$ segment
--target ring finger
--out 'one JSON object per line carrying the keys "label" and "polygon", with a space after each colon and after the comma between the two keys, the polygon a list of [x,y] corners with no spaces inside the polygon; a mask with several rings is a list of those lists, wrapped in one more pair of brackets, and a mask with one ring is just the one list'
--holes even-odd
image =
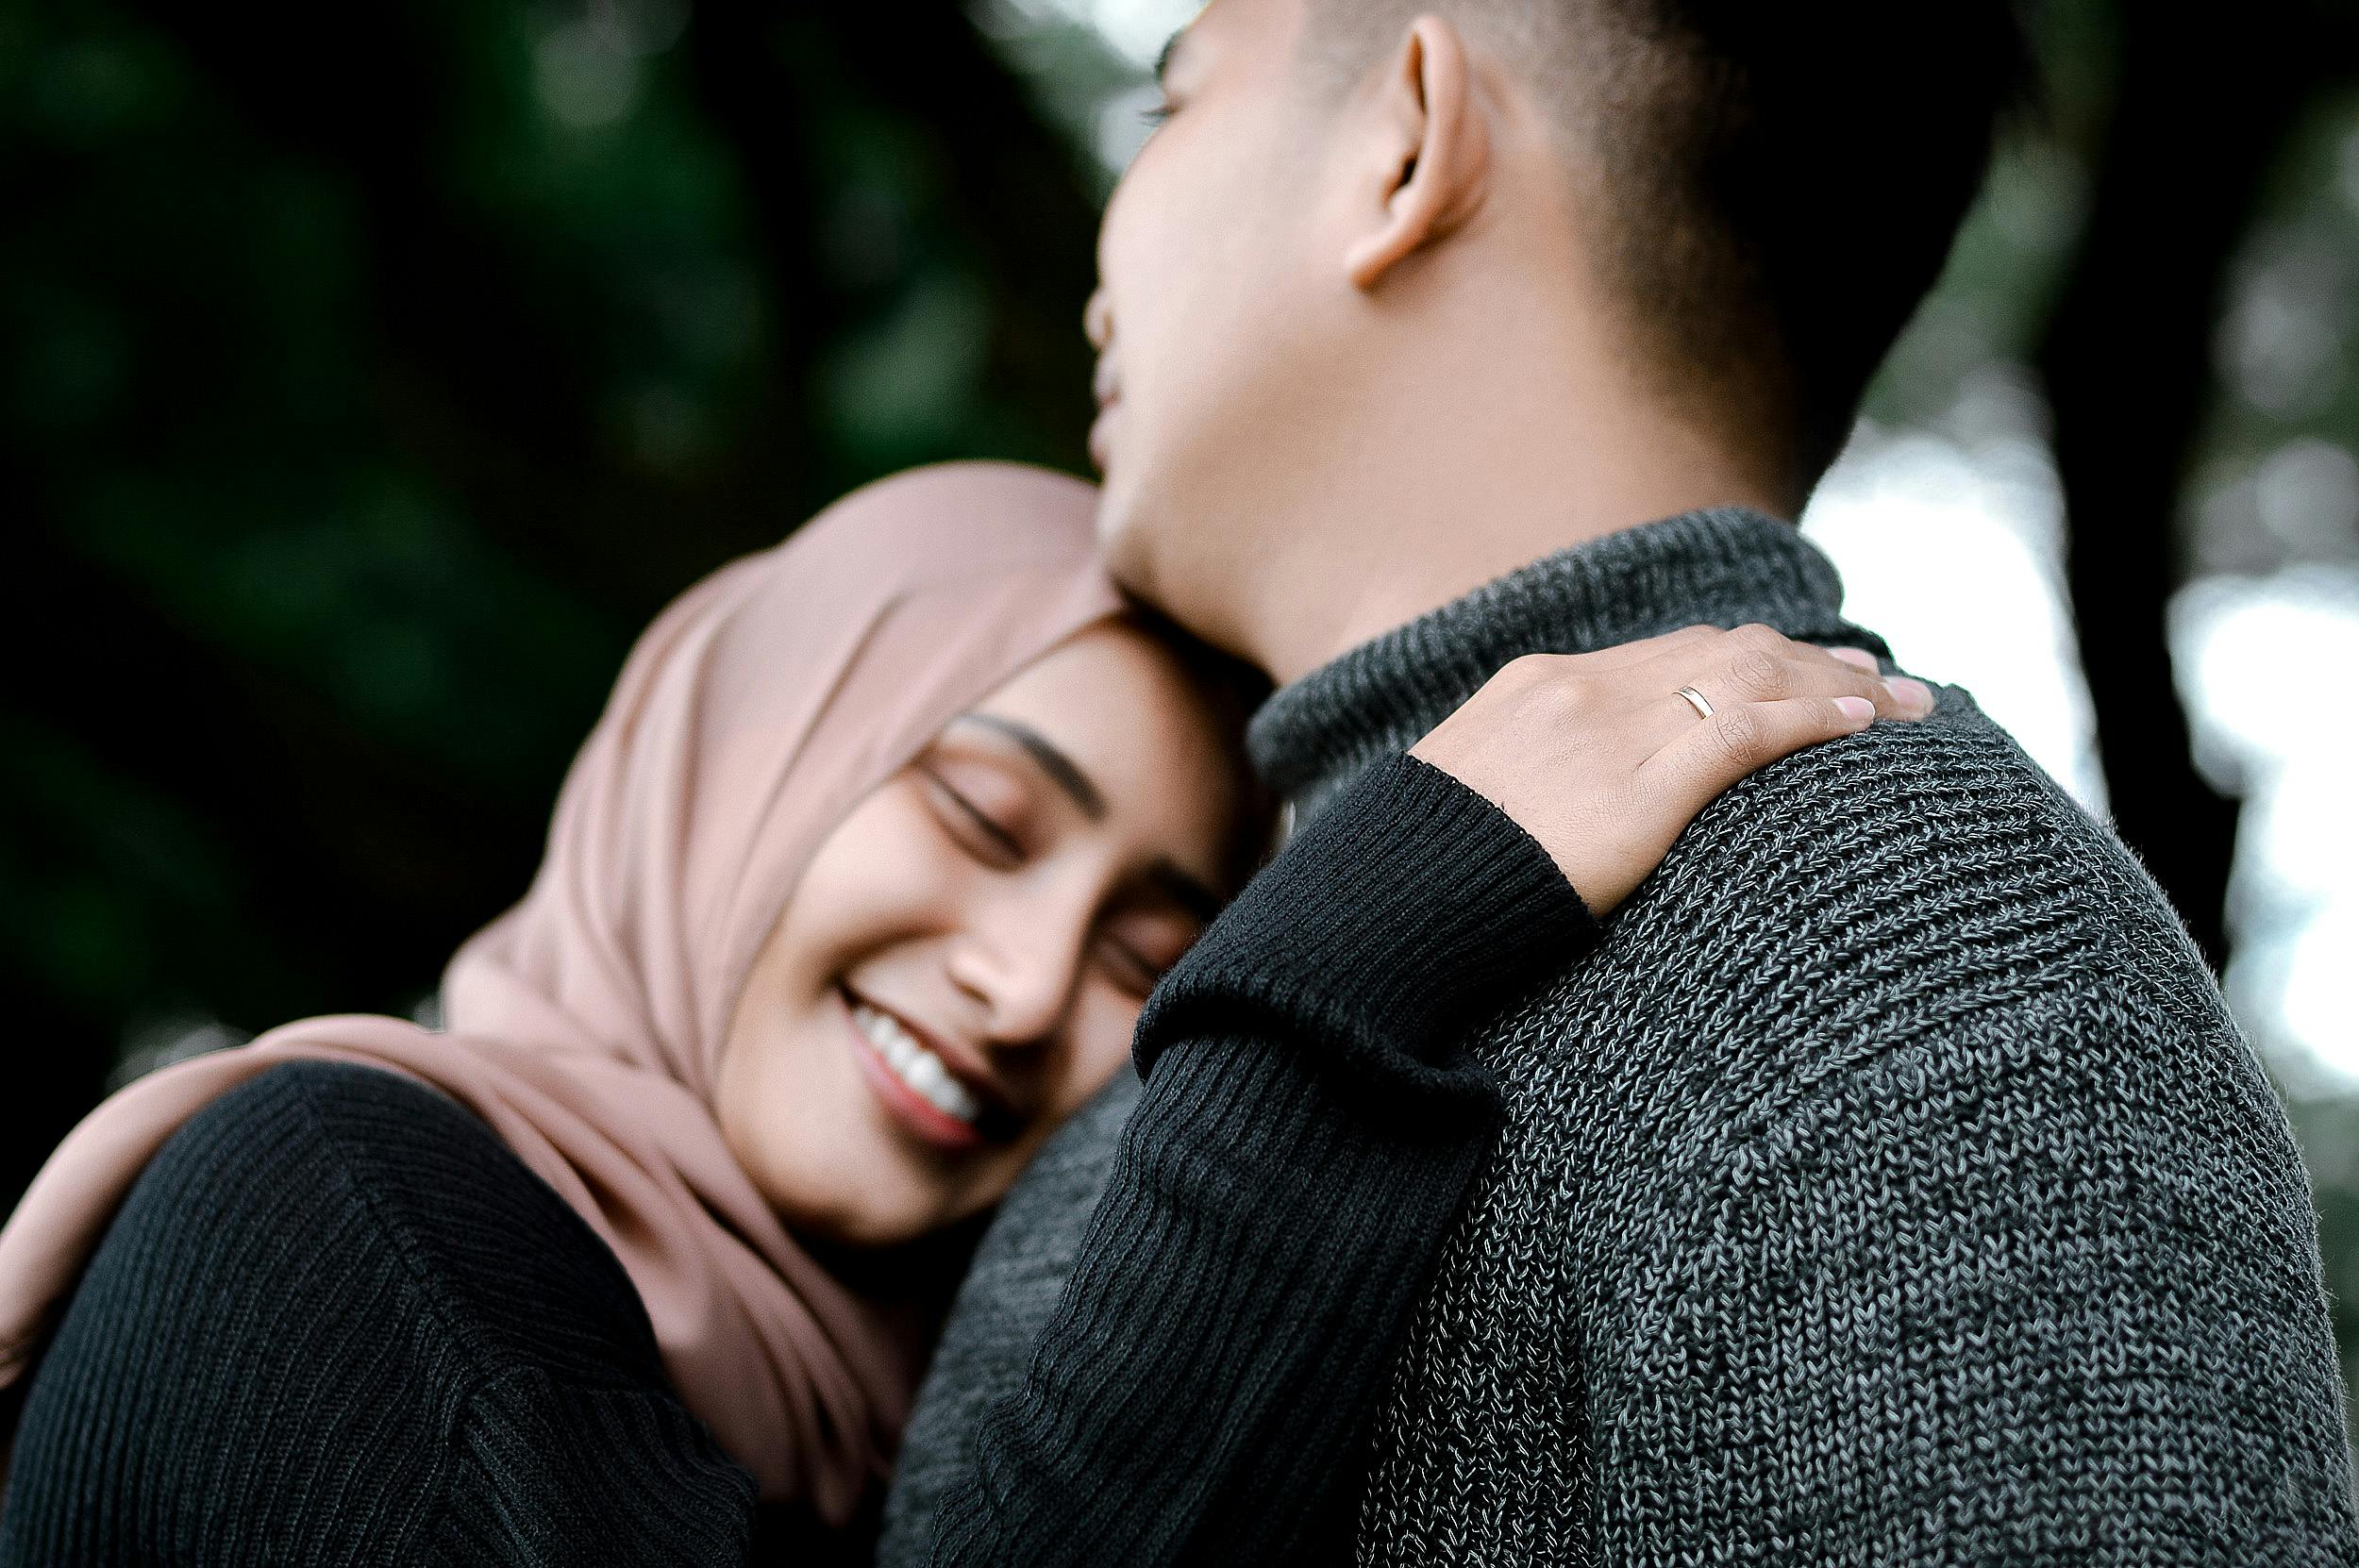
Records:
{"label": "ring finger", "polygon": [[1808,644],[1786,642],[1783,647],[1752,638],[1738,647],[1688,645],[1669,652],[1656,662],[1665,694],[1649,703],[1649,711],[1663,715],[1659,727],[1663,742],[1734,706],[1803,698],[1863,697],[1875,705],[1877,718],[1919,718],[1932,708],[1931,689],[1908,677],[1884,678]]}

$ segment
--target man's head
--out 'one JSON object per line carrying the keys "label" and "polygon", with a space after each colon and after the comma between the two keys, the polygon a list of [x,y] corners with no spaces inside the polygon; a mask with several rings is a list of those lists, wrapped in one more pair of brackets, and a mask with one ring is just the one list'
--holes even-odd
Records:
{"label": "man's head", "polygon": [[2024,39],[2004,0],[1824,0],[1786,7],[1731,0],[1214,0],[1164,59],[1168,114],[1115,192],[1100,240],[1101,288],[1088,313],[1109,406],[1092,442],[1108,475],[1103,526],[1117,573],[1217,642],[1259,655],[1230,597],[1261,570],[1287,560],[1284,522],[1327,499],[1425,509],[1426,529],[1471,526],[1492,481],[1601,487],[1628,507],[1685,494],[1797,509],[1849,432],[1865,382],[1936,275],[1985,171],[1996,122],[2023,81]]}

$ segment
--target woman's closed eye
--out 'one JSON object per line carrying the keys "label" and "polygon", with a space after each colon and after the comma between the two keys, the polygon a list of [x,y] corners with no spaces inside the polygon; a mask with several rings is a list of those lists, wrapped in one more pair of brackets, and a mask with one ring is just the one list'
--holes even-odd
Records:
{"label": "woman's closed eye", "polygon": [[1143,1000],[1200,934],[1200,924],[1194,918],[1180,911],[1151,905],[1112,914],[1100,941],[1109,976],[1126,992]]}
{"label": "woman's closed eye", "polygon": [[927,778],[949,829],[964,848],[994,869],[1011,869],[1023,863],[1029,854],[1017,825],[986,809],[978,787],[954,784],[944,766],[921,762],[920,771]]}
{"label": "woman's closed eye", "polygon": [[1100,939],[1099,944],[1108,974],[1119,990],[1141,1000],[1150,993],[1167,966],[1158,966],[1120,938],[1108,935]]}

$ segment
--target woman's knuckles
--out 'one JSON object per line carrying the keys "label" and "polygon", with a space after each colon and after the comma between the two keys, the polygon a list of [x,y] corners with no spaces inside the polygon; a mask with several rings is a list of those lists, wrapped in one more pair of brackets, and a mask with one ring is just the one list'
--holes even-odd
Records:
{"label": "woman's knuckles", "polygon": [[1748,705],[1721,709],[1707,724],[1717,754],[1732,771],[1731,777],[1742,776],[1768,759],[1770,737],[1767,726],[1759,710]]}
{"label": "woman's knuckles", "polygon": [[1741,700],[1754,702],[1773,700],[1786,693],[1790,686],[1792,666],[1788,657],[1765,647],[1757,645],[1742,648],[1728,665],[1721,677],[1728,693]]}

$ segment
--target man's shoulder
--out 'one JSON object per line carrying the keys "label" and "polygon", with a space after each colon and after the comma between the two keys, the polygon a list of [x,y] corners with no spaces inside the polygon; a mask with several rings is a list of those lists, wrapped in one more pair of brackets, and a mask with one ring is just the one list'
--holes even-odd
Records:
{"label": "man's shoulder", "polygon": [[2166,896],[2109,826],[2078,803],[1962,690],[1946,688],[1931,719],[1884,724],[1790,757],[1737,784],[1703,812],[1619,919],[1626,938],[1651,946],[1701,947],[1795,975],[1878,963],[1952,960],[2005,967],[2016,982],[2126,978],[2214,993],[2204,964]]}
{"label": "man's shoulder", "polygon": [[[1962,692],[1947,691],[1935,716],[1919,724],[1886,724],[1789,758],[1735,786],[1698,818],[1657,871],[1610,920],[1605,941],[1495,1028],[1483,1050],[1507,1087],[1513,1120],[1542,1144],[1570,1125],[1683,1158],[1715,1161],[1782,1120],[1834,1107],[1870,1143],[1869,1118],[1899,1119],[1899,1096],[2024,1071],[2033,1059],[2066,1051],[2075,1061],[2075,1097],[2116,1097],[2164,1075],[2204,1083],[2250,1115],[2277,1116],[2263,1076],[2222,1005],[2217,985],[2162,892],[2109,828],[2078,805]],[[2081,1109],[2013,1091],[1992,1102],[2009,1114],[2078,1116]],[[1622,1106],[1661,1104],[1676,1113],[1625,1119]]]}
{"label": "man's shoulder", "polygon": [[1932,721],[1878,726],[1763,769],[1703,812],[1658,871],[1609,921],[1604,942],[1497,1022],[1477,1046],[1502,1084],[1508,1122],[1475,1213],[1583,1236],[1611,1231],[1628,1267],[1672,1266],[1695,1240],[1689,1226],[1779,1209],[1767,1235],[1826,1234],[1826,1202],[1868,1226],[1916,1222],[1970,1189],[2029,1226],[2052,1205],[2134,1209],[2116,1178],[2235,1194],[2272,1224],[2306,1210],[2284,1111],[2183,927],[2136,859],[1961,693],[1950,692]]}
{"label": "man's shoulder", "polygon": [[[1968,860],[1996,841],[2073,856],[2128,857],[2108,828],[2080,805],[1960,688],[1936,686],[1936,711],[1920,722],[1888,722],[1796,753],[1739,781],[1708,809],[1681,847],[1702,858],[1756,859],[1765,866],[1830,845],[1870,851],[1859,868],[1870,873],[1899,869],[1878,852],[1887,845],[1944,862]],[[1764,826],[1776,826],[1791,842],[1785,851],[1762,835]]]}

